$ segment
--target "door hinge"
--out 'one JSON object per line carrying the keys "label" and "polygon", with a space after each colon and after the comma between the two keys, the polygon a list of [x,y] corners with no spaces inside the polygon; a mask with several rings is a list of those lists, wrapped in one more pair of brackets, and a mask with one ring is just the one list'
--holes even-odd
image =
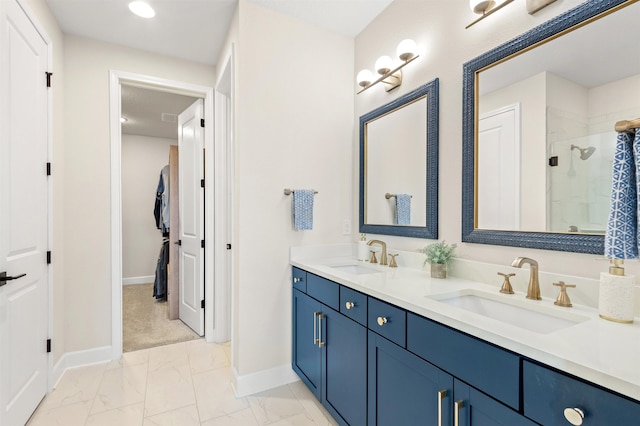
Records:
{"label": "door hinge", "polygon": [[46,76],[46,87],[49,88],[51,87],[51,78],[53,74],[52,72],[45,72]]}
{"label": "door hinge", "polygon": [[205,186],[205,180],[203,179],[201,179],[200,184],[201,188],[204,188]]}
{"label": "door hinge", "polygon": [[203,298],[201,301],[201,308],[204,309],[205,307],[205,301]]}
{"label": "door hinge", "polygon": [[205,120],[203,119],[200,120],[201,127],[203,127],[204,129],[205,125]]}
{"label": "door hinge", "polygon": [[51,176],[51,164],[52,163],[48,162],[46,164],[46,174],[47,176]]}
{"label": "door hinge", "polygon": [[201,240],[201,248],[205,248],[205,240]]}
{"label": "door hinge", "polygon": [[229,250],[231,250],[232,246],[231,244],[227,243],[226,245],[226,249]]}
{"label": "door hinge", "polygon": [[46,344],[46,352],[49,353],[51,352],[52,348],[52,341],[51,339],[47,339]]}
{"label": "door hinge", "polygon": [[51,251],[47,251],[46,254],[46,260],[47,264],[51,264],[52,260],[52,255]]}
{"label": "door hinge", "polygon": [[182,245],[182,241],[179,239],[177,243],[180,247]]}

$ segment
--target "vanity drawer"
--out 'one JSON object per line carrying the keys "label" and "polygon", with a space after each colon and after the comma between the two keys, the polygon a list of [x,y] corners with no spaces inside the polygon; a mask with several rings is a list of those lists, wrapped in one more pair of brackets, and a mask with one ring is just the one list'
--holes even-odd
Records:
{"label": "vanity drawer", "polygon": [[341,286],[340,289],[340,312],[346,316],[352,319],[366,327],[367,325],[367,296],[361,293],[347,287]]}
{"label": "vanity drawer", "polygon": [[640,421],[640,403],[615,394],[567,375],[528,361],[523,361],[523,382],[524,414],[539,423],[546,425],[566,425],[570,424],[565,418],[564,411],[568,408],[579,408],[584,414],[584,425],[610,426],[637,425]]}
{"label": "vanity drawer", "polygon": [[369,296],[368,301],[368,310],[367,321],[369,329],[377,333],[403,347],[406,347],[406,313],[404,310]]}
{"label": "vanity drawer", "polygon": [[307,294],[324,304],[332,308],[337,311],[339,311],[339,284],[334,282],[310,273],[307,273]]}
{"label": "vanity drawer", "polygon": [[292,269],[292,283],[293,287],[301,291],[306,293],[307,289],[307,272],[298,268],[294,267]]}
{"label": "vanity drawer", "polygon": [[463,381],[479,389],[514,409],[519,411],[520,381],[520,360],[519,356],[477,339],[409,312],[407,320],[407,349]]}

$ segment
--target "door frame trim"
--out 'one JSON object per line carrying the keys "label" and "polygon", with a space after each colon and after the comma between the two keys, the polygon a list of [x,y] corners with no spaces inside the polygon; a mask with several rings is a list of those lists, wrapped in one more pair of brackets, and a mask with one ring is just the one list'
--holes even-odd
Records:
{"label": "door frame trim", "polygon": [[[214,152],[214,91],[213,87],[199,85],[151,76],[110,69],[109,76],[109,101],[111,189],[111,270],[112,292],[112,358],[117,359],[122,355],[123,349],[122,324],[122,216],[121,163],[121,87],[123,83],[130,85],[203,98],[205,122],[212,124],[204,128],[205,152]],[[205,231],[204,236],[206,244],[205,269],[205,278],[204,287],[206,295],[214,295],[213,262],[216,246],[221,246],[213,231],[214,226],[206,226],[207,218],[205,214]],[[214,321],[207,321],[213,309],[213,297],[206,297],[206,311],[209,315],[205,314],[205,339],[210,342],[214,334]],[[214,176],[214,163],[205,161],[205,176]],[[207,199],[215,201],[215,187],[209,190],[213,193]]]}

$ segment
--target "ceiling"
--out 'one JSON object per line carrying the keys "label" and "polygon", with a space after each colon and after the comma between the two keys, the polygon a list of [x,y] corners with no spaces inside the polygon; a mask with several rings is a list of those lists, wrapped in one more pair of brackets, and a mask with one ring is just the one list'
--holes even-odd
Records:
{"label": "ceiling", "polygon": [[[128,8],[129,0],[46,0],[63,32],[72,35],[97,40],[182,59],[211,65],[215,65],[224,43],[232,19],[238,4],[238,0],[146,0],[155,8],[156,16],[150,20],[133,15]],[[324,29],[350,37],[355,37],[381,12],[394,0],[247,0],[258,5],[297,18]],[[162,122],[162,113],[178,114],[193,102],[194,98],[139,88],[122,86],[122,114],[129,119],[123,126],[123,133],[177,139],[177,124]]]}
{"label": "ceiling", "polygon": [[[46,0],[61,28],[64,33],[121,45],[165,55],[212,65],[216,63],[239,0],[146,0],[155,8],[156,16],[150,20],[133,15],[128,8],[129,0]],[[253,3],[308,22],[313,25],[347,36],[353,37],[360,33],[376,16],[394,0],[247,0]]]}
{"label": "ceiling", "polygon": [[122,133],[136,135],[161,138],[178,139],[178,131],[177,116],[193,103],[197,98],[144,88],[123,85],[121,92],[121,102],[122,115],[127,121],[122,123]]}

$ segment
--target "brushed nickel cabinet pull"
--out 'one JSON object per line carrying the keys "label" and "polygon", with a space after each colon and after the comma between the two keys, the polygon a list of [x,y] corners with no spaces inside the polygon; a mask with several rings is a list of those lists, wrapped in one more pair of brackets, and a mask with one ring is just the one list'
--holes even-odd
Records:
{"label": "brushed nickel cabinet pull", "polygon": [[463,400],[459,400],[454,403],[454,426],[459,426],[459,413],[464,404]]}
{"label": "brushed nickel cabinet pull", "polygon": [[317,336],[317,318],[319,313],[318,312],[314,312],[313,315],[314,315],[313,326],[313,333],[314,345],[317,345],[319,342],[319,340]]}
{"label": "brushed nickel cabinet pull", "polygon": [[443,400],[447,395],[447,391],[445,390],[441,390],[439,391],[438,392],[438,426],[442,426],[442,404]]}
{"label": "brushed nickel cabinet pull", "polygon": [[322,321],[325,316],[324,314],[320,313],[319,312],[318,319],[318,331],[319,329],[318,347],[321,348],[325,346],[325,342],[322,341]]}

